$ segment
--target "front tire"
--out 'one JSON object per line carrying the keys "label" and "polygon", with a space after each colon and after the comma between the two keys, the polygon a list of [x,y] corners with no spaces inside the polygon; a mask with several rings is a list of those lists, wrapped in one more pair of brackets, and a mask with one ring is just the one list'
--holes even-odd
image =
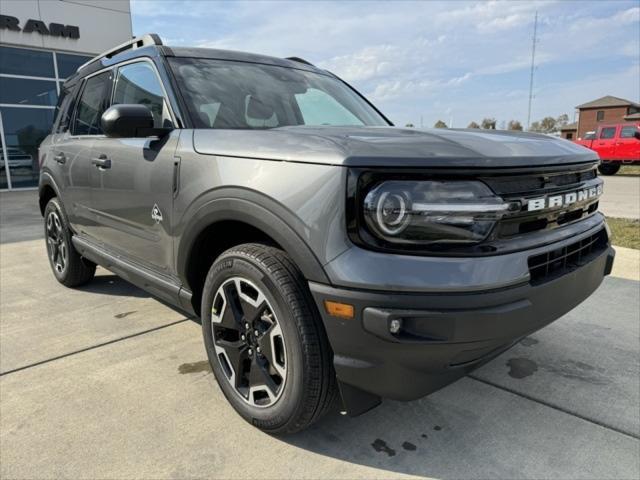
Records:
{"label": "front tire", "polygon": [[225,251],[213,264],[206,278],[201,307],[202,326],[206,350],[213,372],[227,400],[246,421],[270,434],[290,434],[306,428],[322,416],[330,406],[336,394],[336,382],[332,364],[332,354],[317,310],[302,274],[284,251],[261,244],[244,244]]}
{"label": "front tire", "polygon": [[58,199],[54,197],[46,204],[44,215],[44,230],[49,262],[55,277],[62,284],[68,287],[76,287],[87,283],[95,276],[96,265],[82,257],[76,250],[71,240],[72,235],[62,208]]}
{"label": "front tire", "polygon": [[609,176],[610,175],[615,175],[620,169],[620,164],[618,163],[612,163],[609,162],[605,163],[601,163],[598,168],[599,172],[603,175]]}

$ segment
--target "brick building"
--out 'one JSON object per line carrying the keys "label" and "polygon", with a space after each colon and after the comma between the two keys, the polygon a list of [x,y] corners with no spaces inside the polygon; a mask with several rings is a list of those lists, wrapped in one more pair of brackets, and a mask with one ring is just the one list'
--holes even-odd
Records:
{"label": "brick building", "polygon": [[575,122],[566,125],[560,129],[560,134],[561,138],[564,138],[568,140],[576,140],[577,136],[576,134],[577,132],[577,122]]}
{"label": "brick building", "polygon": [[[576,134],[572,135],[573,138],[582,138],[586,132],[596,130],[600,125],[605,124],[620,123],[637,119],[640,114],[640,104],[620,98],[612,96],[605,96],[596,100],[582,104],[576,107],[579,111],[578,120],[576,128]],[[566,138],[564,132],[562,136]]]}

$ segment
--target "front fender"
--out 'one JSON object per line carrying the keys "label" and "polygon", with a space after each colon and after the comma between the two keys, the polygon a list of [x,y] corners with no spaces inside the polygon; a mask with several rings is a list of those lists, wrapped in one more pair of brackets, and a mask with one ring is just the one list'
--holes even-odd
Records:
{"label": "front fender", "polygon": [[176,265],[178,276],[186,281],[190,252],[200,234],[212,224],[224,221],[233,221],[242,222],[258,229],[270,237],[284,249],[300,269],[307,280],[326,284],[330,283],[321,262],[303,238],[305,226],[294,214],[278,203],[258,193],[242,189],[218,189],[199,199],[196,206],[185,213],[182,218],[188,220],[178,228],[179,232],[176,239]]}

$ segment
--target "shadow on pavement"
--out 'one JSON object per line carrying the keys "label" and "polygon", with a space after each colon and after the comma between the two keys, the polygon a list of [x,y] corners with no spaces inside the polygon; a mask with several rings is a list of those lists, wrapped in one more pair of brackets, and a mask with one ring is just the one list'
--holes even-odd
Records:
{"label": "shadow on pavement", "polygon": [[96,275],[92,281],[85,285],[78,288],[78,290],[91,293],[114,296],[119,296],[143,298],[148,298],[152,296],[150,294],[113,274],[106,274],[102,275]]}

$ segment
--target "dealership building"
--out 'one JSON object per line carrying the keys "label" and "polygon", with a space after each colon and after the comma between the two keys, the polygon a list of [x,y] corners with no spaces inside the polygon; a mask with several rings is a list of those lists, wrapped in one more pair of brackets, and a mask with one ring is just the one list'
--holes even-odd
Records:
{"label": "dealership building", "polygon": [[0,190],[11,189],[32,188],[37,185],[39,172],[38,145],[49,131],[53,121],[56,105],[62,81],[76,71],[79,66],[97,54],[132,38],[132,26],[129,0],[0,0]]}

